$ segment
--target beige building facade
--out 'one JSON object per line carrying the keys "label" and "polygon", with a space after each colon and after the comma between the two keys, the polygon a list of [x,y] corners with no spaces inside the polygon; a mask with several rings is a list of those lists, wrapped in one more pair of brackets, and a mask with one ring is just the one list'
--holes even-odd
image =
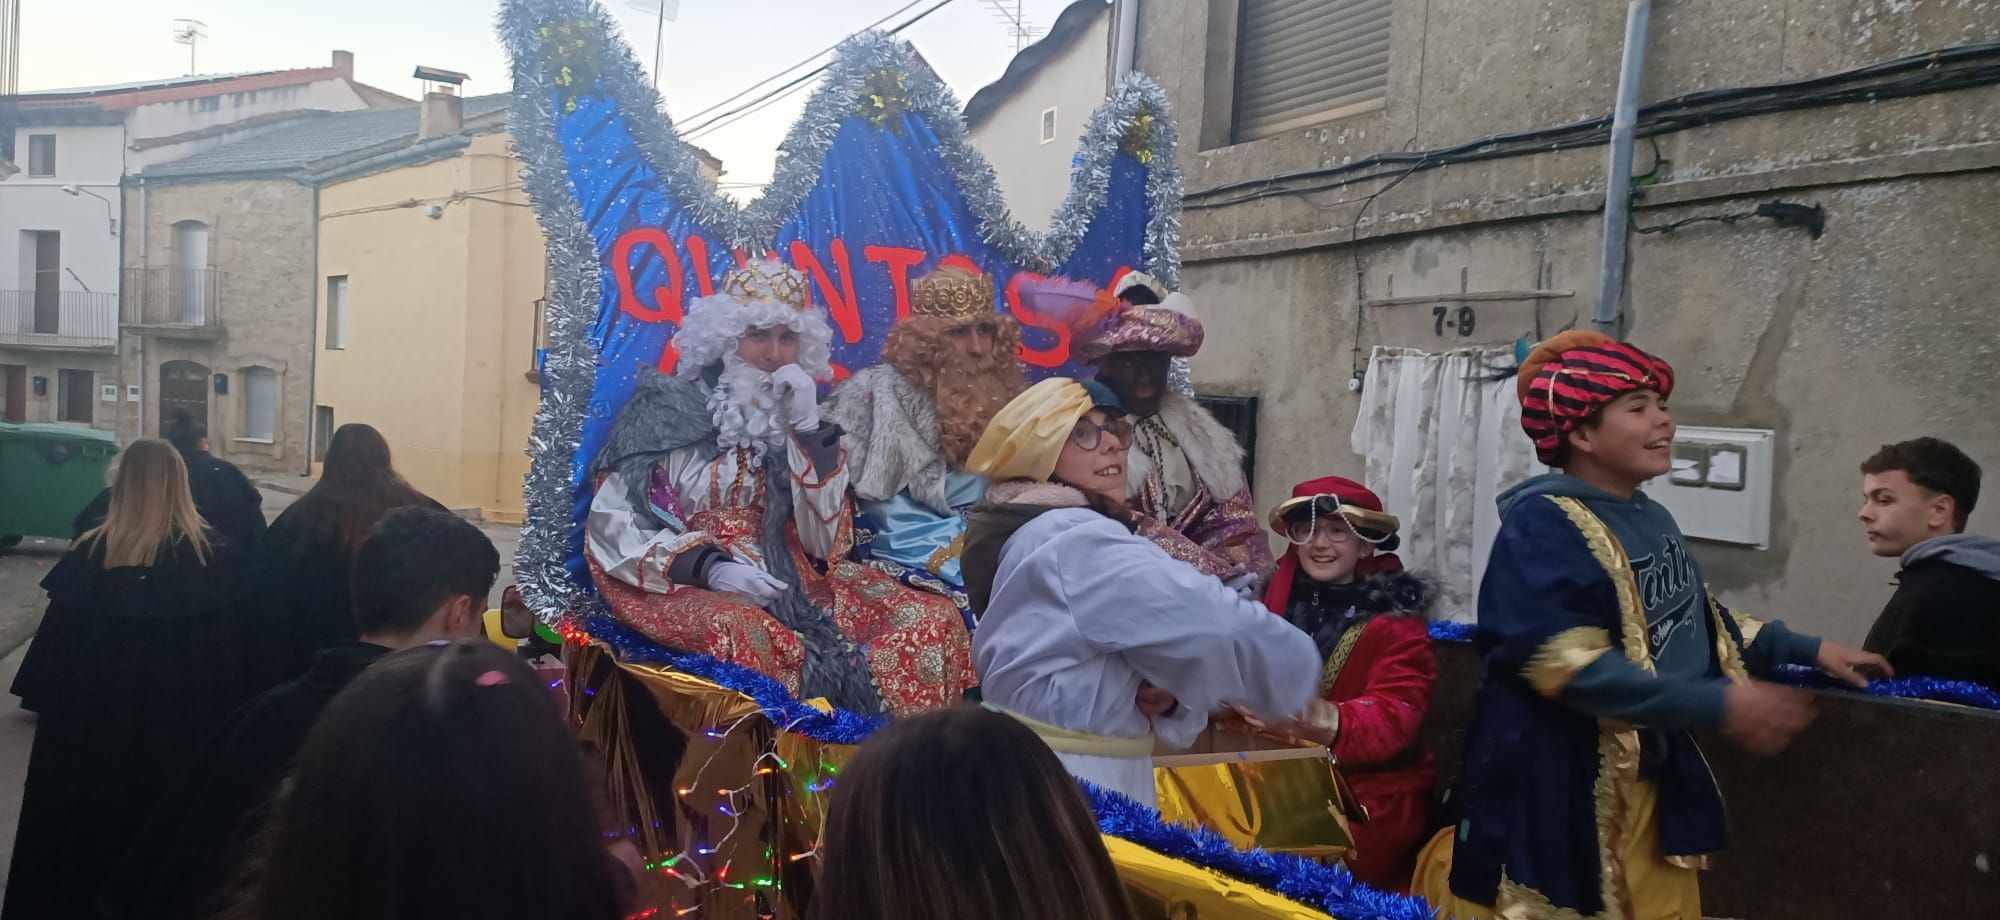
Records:
{"label": "beige building facade", "polygon": [[497,129],[478,135],[451,156],[327,183],[320,190],[315,374],[312,395],[317,429],[323,433],[349,421],[372,424],[390,441],[398,468],[419,488],[454,508],[478,508],[489,520],[518,521],[522,512],[522,484],[529,468],[525,452],[539,398],[538,354],[546,276],[544,240],[520,185],[508,135]]}
{"label": "beige building facade", "polygon": [[[1635,162],[1637,197],[1624,322],[1630,338],[1670,359],[1681,372],[1673,408],[1682,424],[1771,432],[1767,534],[1761,544],[1702,539],[1695,552],[1724,601],[1857,645],[1891,592],[1896,563],[1869,556],[1859,525],[1859,463],[1883,443],[1927,434],[1948,438],[2000,471],[2000,365],[1993,299],[2000,277],[2000,91],[1990,80],[1992,50],[1953,51],[2000,38],[2000,19],[1982,4],[1887,4],[1855,0],[1777,6],[1693,0],[1653,6]],[[1490,346],[1496,353],[1569,327],[1589,327],[1596,311],[1606,155],[1603,124],[1615,101],[1626,5],[1480,0],[1379,0],[1317,4],[1197,0],[1135,3],[1137,67],[1160,81],[1174,105],[1187,184],[1182,278],[1207,324],[1208,342],[1191,367],[1198,391],[1261,399],[1255,490],[1263,506],[1310,476],[1369,474],[1355,430],[1377,347],[1435,355]],[[1820,208],[1824,232],[1755,214],[1775,202]],[[1975,513],[1973,530],[2000,531],[2000,510]],[[1421,528],[1450,527],[1442,517],[1405,517]],[[1475,488],[1471,481],[1439,483],[1442,492]]]}

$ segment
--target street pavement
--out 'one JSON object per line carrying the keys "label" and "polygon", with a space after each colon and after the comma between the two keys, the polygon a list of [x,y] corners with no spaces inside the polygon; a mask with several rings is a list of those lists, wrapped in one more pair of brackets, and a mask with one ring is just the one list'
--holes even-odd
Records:
{"label": "street pavement", "polygon": [[[18,708],[18,700],[7,694],[27,647],[45,609],[47,601],[38,583],[68,548],[66,541],[30,538],[11,550],[0,550],[0,892],[4,892],[11,860],[20,804],[34,732],[34,717]],[[496,544],[503,566],[488,604],[497,608],[502,590],[513,583],[513,561],[520,530],[510,525],[479,523],[480,529]],[[267,519],[273,519],[297,498],[290,486],[259,483]]]}

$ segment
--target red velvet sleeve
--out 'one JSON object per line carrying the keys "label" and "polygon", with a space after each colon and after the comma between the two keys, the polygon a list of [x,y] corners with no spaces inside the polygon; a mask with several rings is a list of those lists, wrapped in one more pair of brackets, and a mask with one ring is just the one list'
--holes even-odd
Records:
{"label": "red velvet sleeve", "polygon": [[1424,618],[1417,616],[1380,616],[1368,624],[1360,642],[1377,645],[1362,693],[1337,704],[1341,716],[1333,751],[1339,763],[1361,766],[1384,762],[1414,744],[1425,719],[1436,675],[1436,660]]}

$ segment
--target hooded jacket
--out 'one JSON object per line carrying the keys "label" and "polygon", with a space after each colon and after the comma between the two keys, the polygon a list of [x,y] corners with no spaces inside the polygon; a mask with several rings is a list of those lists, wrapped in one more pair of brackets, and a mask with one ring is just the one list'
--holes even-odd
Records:
{"label": "hooded jacket", "polygon": [[1869,632],[1864,648],[1888,657],[1898,676],[1921,676],[1979,683],[1989,687],[2000,686],[2000,539],[1974,534],[1952,534],[1921,542],[1904,553],[1897,589]]}

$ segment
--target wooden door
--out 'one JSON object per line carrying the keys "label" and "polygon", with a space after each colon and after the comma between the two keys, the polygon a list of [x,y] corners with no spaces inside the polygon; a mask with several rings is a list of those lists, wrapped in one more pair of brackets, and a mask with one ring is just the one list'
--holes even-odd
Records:
{"label": "wooden door", "polygon": [[185,413],[188,418],[206,428],[208,420],[208,368],[192,361],[171,361],[162,365],[159,395],[159,431],[164,434],[180,413]]}

